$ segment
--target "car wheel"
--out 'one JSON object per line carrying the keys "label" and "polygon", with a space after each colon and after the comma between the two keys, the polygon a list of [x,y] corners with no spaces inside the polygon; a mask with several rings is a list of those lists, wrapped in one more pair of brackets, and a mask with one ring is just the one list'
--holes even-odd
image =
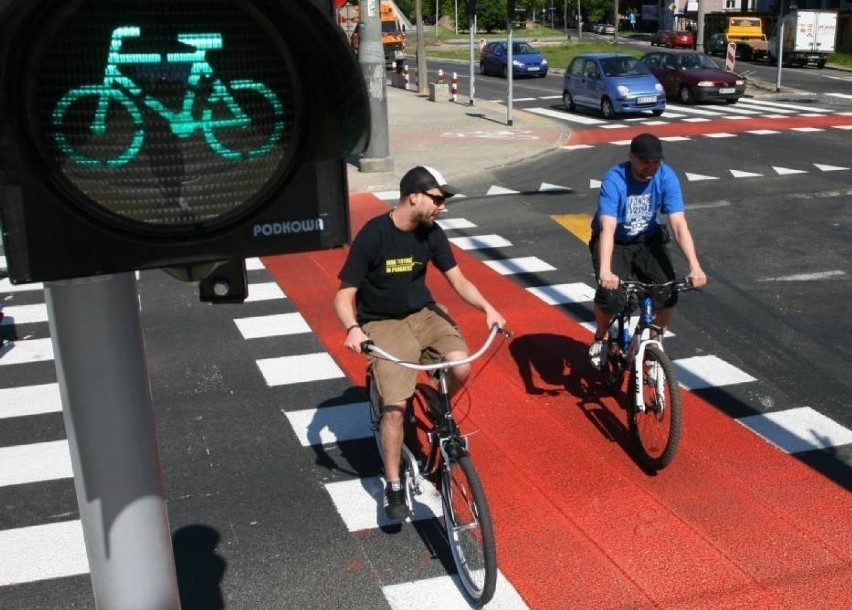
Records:
{"label": "car wheel", "polygon": [[563,102],[565,107],[568,112],[575,112],[576,108],[571,95],[568,91],[563,91]]}
{"label": "car wheel", "polygon": [[652,113],[655,116],[659,116],[663,114],[663,110],[661,109],[656,109],[658,110],[653,110]]}
{"label": "car wheel", "polygon": [[602,116],[606,119],[611,119],[615,118],[616,114],[615,110],[612,103],[610,99],[606,97],[604,97],[601,102],[601,112]]}
{"label": "car wheel", "polygon": [[502,76],[504,79],[508,77],[508,73],[507,66],[503,66],[502,69]]}
{"label": "car wheel", "polygon": [[694,103],[694,99],[690,87],[687,85],[683,85],[680,90],[679,97],[681,102],[685,104],[690,104]]}
{"label": "car wheel", "polygon": [[725,100],[727,104],[736,104],[739,98],[728,98]]}

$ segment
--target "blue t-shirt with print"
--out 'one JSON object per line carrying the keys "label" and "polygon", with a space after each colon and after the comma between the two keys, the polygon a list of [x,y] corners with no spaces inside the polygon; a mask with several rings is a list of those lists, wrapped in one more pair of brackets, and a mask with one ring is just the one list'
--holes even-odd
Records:
{"label": "blue t-shirt with print", "polygon": [[631,241],[640,236],[653,235],[659,228],[657,213],[670,214],[683,211],[684,207],[681,187],[675,172],[663,162],[651,180],[644,182],[636,180],[632,175],[629,161],[611,167],[605,174],[601,184],[597,210],[592,221],[592,234],[597,235],[600,231],[599,217],[602,215],[615,217],[617,221],[615,236],[616,241]]}

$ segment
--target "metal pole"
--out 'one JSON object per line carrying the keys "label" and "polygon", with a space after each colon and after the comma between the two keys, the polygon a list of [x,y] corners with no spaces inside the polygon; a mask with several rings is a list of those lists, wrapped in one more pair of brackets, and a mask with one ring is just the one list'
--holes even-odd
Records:
{"label": "metal pole", "polygon": [[416,61],[417,65],[417,82],[419,94],[426,95],[429,91],[427,79],[427,66],[425,50],[425,34],[423,21],[422,4],[422,0],[415,0],[415,12],[417,36]]}
{"label": "metal pole", "polygon": [[779,11],[777,31],[777,61],[776,84],[776,92],[780,92],[781,90],[782,67],[783,61],[783,48],[784,26],[783,20],[784,8],[784,4],[783,0],[779,0]]}
{"label": "metal pole", "polygon": [[96,606],[105,609],[174,610],[180,607],[170,533],[159,462],[151,394],[140,319],[137,285],[133,273],[46,283],[45,293],[64,418]]}
{"label": "metal pole", "polygon": [[614,4],[613,5],[613,23],[614,29],[612,42],[617,45],[618,39],[618,0],[613,0]]}
{"label": "metal pole", "polygon": [[393,171],[393,160],[390,156],[387,102],[385,83],[386,75],[384,51],[382,45],[379,0],[361,0],[359,4],[361,21],[358,26],[360,30],[358,59],[367,88],[371,120],[370,142],[359,161],[359,170],[365,173]]}
{"label": "metal pole", "polygon": [[475,38],[477,26],[477,22],[475,13],[469,16],[470,47],[469,51],[469,106],[474,106],[475,90],[475,58],[474,54]]}
{"label": "metal pole", "polygon": [[507,125],[511,127],[513,124],[513,39],[513,24],[514,14],[510,14],[507,23],[507,86]]}
{"label": "metal pole", "polygon": [[781,82],[783,58],[783,48],[784,26],[783,19],[779,18],[778,34],[777,41],[777,63],[776,86],[776,92],[781,93]]}
{"label": "metal pole", "polygon": [[580,0],[577,0],[577,22],[578,36],[578,40],[582,40],[582,24],[581,7]]}
{"label": "metal pole", "polygon": [[696,51],[700,53],[704,51],[704,36],[705,6],[705,0],[698,0],[697,7],[697,13],[696,42]]}

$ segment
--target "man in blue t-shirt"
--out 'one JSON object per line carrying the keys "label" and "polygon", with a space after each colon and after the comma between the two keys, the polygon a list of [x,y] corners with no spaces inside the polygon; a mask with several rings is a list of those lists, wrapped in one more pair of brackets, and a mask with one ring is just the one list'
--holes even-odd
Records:
{"label": "man in blue t-shirt", "polygon": [[[680,183],[674,171],[663,162],[662,144],[656,136],[645,132],[631,140],[629,160],[610,168],[603,176],[596,212],[592,222],[592,236],[589,244],[598,285],[594,301],[594,309],[597,328],[589,353],[593,366],[600,369],[605,336],[610,317],[621,309],[623,296],[619,288],[620,278],[659,283],[675,280],[676,275],[665,244],[669,239],[669,232],[658,222],[658,212],[667,215],[672,235],[689,265],[687,275],[696,289],[705,286],[707,279],[699,263],[691,234],[686,221]],[[668,326],[673,307],[677,301],[677,292],[655,298],[655,320],[664,329]]]}
{"label": "man in blue t-shirt", "polygon": [[[466,302],[484,313],[489,329],[494,323],[502,328],[506,321],[462,272],[457,264],[444,231],[436,222],[438,214],[446,210],[444,201],[458,193],[434,168],[419,166],[408,171],[400,181],[400,197],[396,207],[368,221],[352,242],[346,261],[338,276],[341,283],[334,300],[334,308],[346,332],[344,347],[360,353],[362,343],[368,340],[403,360],[422,361],[460,360],[467,356],[467,346],[460,332],[443,307],[435,302],[426,285],[426,272],[430,262],[441,272],[458,295]],[[372,379],[382,405],[379,433],[387,482],[385,492],[385,513],[392,520],[404,520],[408,514],[399,468],[403,441],[403,418],[407,400],[415,391],[416,372],[387,361],[370,357]],[[451,393],[462,387],[470,373],[470,363],[451,368],[449,378]]]}

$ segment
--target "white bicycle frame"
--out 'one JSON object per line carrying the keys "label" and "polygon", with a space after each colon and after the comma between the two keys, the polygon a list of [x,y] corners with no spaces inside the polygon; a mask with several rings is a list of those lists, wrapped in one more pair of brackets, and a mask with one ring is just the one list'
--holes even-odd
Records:
{"label": "white bicycle frame", "polygon": [[[642,393],[642,389],[644,382],[644,372],[642,364],[644,361],[644,353],[648,345],[655,345],[661,349],[663,349],[661,341],[650,338],[650,328],[644,328],[638,340],[637,350],[632,367],[634,368],[636,382],[634,390],[634,403],[640,411],[644,412],[645,408],[644,399]],[[657,385],[656,389],[659,394],[660,386],[665,382],[659,374],[656,381]]]}

